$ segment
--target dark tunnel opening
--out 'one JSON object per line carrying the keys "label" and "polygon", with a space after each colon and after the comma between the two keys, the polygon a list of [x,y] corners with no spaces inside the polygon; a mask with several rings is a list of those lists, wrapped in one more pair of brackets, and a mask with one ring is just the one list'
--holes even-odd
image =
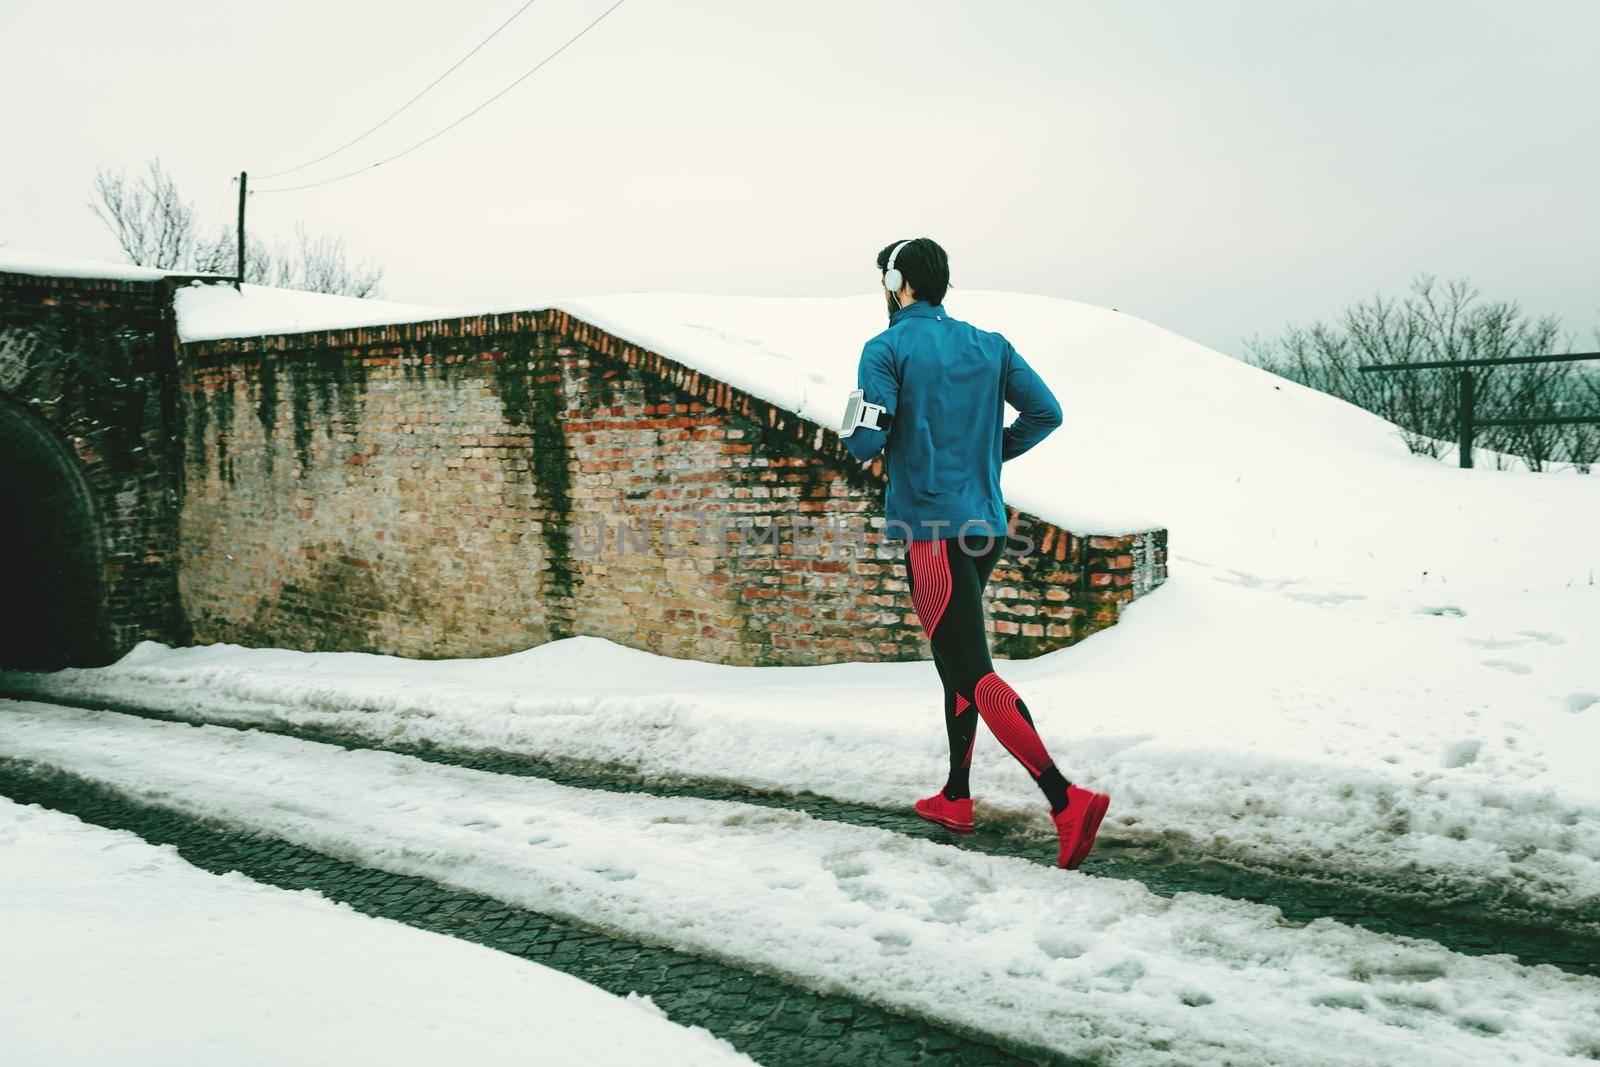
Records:
{"label": "dark tunnel opening", "polygon": [[66,666],[102,665],[109,660],[107,607],[102,573],[98,515],[90,486],[80,461],[45,422],[10,401],[0,403],[0,501],[4,502],[5,521],[0,522],[0,579],[8,637],[0,643],[0,667],[51,671]]}

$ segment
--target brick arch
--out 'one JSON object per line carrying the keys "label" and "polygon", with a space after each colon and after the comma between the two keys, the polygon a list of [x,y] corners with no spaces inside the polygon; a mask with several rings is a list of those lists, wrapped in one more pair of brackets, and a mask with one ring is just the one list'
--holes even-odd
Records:
{"label": "brick arch", "polygon": [[169,283],[158,276],[54,276],[0,271],[0,481],[6,517],[0,575],[27,588],[26,596],[8,598],[29,646],[0,645],[0,667],[98,666],[119,658],[143,638],[185,645],[191,633],[182,620],[177,581],[179,543],[176,518],[182,491],[180,452],[183,434],[173,386],[176,350]]}
{"label": "brick arch", "polygon": [[111,658],[109,609],[105,584],[102,516],[83,463],[45,422],[8,397],[0,397],[0,453],[6,460],[0,467],[0,498],[9,518],[0,527],[0,588],[5,588],[13,615],[5,658],[6,667],[52,670],[68,666],[100,665]]}

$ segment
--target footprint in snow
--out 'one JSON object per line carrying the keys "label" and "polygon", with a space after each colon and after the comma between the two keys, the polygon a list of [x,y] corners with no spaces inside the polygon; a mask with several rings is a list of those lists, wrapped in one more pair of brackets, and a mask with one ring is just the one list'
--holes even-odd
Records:
{"label": "footprint in snow", "polygon": [[527,843],[532,846],[544,846],[553,849],[559,849],[568,847],[564,841],[555,840],[546,835],[535,835],[527,838]]}
{"label": "footprint in snow", "polygon": [[1452,605],[1442,605],[1440,606],[1420,606],[1414,609],[1415,613],[1435,616],[1459,618],[1467,616],[1465,610]]}
{"label": "footprint in snow", "polygon": [[1294,592],[1290,592],[1285,595],[1290,599],[1306,603],[1335,605],[1354,600],[1366,599],[1365,595],[1357,594]]}
{"label": "footprint in snow", "polygon": [[1448,975],[1446,969],[1440,961],[1432,959],[1413,959],[1380,969],[1374,973],[1373,977],[1394,982],[1409,983],[1425,983],[1444,978]]}
{"label": "footprint in snow", "polygon": [[1556,634],[1537,630],[1520,630],[1516,633],[1550,645],[1565,644],[1565,639]]}
{"label": "footprint in snow", "polygon": [[1229,568],[1227,575],[1217,577],[1218,581],[1250,588],[1280,589],[1289,584],[1289,580],[1264,578],[1245,572]]}
{"label": "footprint in snow", "polygon": [[1525,664],[1513,661],[1497,659],[1490,659],[1481,661],[1483,665],[1521,675],[1531,673],[1532,668]]}
{"label": "footprint in snow", "polygon": [[1464,767],[1476,761],[1482,748],[1482,740],[1464,740],[1448,743],[1445,747],[1445,751],[1442,763],[1443,768],[1452,769]]}
{"label": "footprint in snow", "polygon": [[1087,946],[1081,941],[1059,933],[1047,931],[1035,936],[1035,943],[1045,954],[1054,959],[1075,959],[1083,955],[1087,950]]}
{"label": "footprint in snow", "polygon": [[929,901],[931,917],[933,921],[946,924],[960,924],[965,918],[972,905],[969,897],[963,896],[941,896]]}
{"label": "footprint in snow", "polygon": [[900,931],[881,931],[872,935],[872,939],[878,943],[883,954],[888,955],[903,955],[907,953],[912,943],[912,937]]}
{"label": "footprint in snow", "polygon": [[1530,643],[1524,639],[1465,638],[1466,643],[1487,650],[1501,650],[1520,647]]}
{"label": "footprint in snow", "polygon": [[1600,702],[1600,694],[1588,692],[1576,692],[1567,695],[1564,702],[1567,710],[1574,713],[1581,712],[1595,705]]}
{"label": "footprint in snow", "polygon": [[1358,992],[1350,990],[1340,990],[1317,995],[1310,1000],[1311,1006],[1335,1009],[1346,1009],[1359,1012],[1366,1012],[1369,1006],[1366,997]]}

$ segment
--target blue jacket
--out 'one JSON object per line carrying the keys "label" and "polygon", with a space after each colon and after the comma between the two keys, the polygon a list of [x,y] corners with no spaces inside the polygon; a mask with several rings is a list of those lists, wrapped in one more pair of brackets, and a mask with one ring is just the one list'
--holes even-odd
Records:
{"label": "blue jacket", "polygon": [[[893,312],[888,328],[866,342],[860,359],[857,384],[868,402],[881,405],[894,417],[888,431],[862,428],[842,439],[853,457],[864,462],[883,452],[887,477],[884,536],[890,540],[920,540],[970,534],[969,541],[1006,534],[1005,508],[1000,489],[1000,464],[1032,448],[1063,421],[1061,408],[1050,390],[1002,334],[982,330],[948,315],[942,306],[917,300]],[[1009,403],[1020,413],[1012,425],[1004,425],[1004,404]]]}

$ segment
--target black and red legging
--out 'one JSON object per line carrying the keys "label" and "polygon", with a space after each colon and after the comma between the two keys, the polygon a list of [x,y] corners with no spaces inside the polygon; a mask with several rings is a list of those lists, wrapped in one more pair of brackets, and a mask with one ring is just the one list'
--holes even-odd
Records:
{"label": "black and red legging", "polygon": [[944,712],[950,748],[950,772],[943,794],[950,800],[970,797],[970,764],[979,715],[1004,747],[1025,767],[1047,797],[1054,813],[1065,808],[1067,782],[1055,767],[1020,696],[994,672],[989,653],[982,601],[983,589],[1006,546],[1005,537],[976,536],[907,541],[905,560],[914,610],[931,643],[933,659],[944,688]]}

